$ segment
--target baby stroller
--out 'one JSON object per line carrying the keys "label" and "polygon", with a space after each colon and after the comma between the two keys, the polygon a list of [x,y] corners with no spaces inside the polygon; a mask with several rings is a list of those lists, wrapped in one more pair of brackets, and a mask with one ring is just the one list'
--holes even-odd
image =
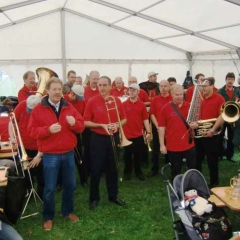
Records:
{"label": "baby stroller", "polygon": [[[211,196],[205,179],[202,174],[198,171],[194,169],[187,170],[185,174],[181,174],[176,176],[173,181],[173,185],[171,185],[170,181],[167,177],[165,173],[166,169],[172,165],[169,163],[162,168],[161,172],[163,179],[166,184],[169,201],[171,212],[175,237],[178,240],[188,239],[189,240],[201,240],[202,238],[195,230],[192,224],[192,219],[191,215],[188,210],[185,209],[184,196],[184,191],[191,189],[196,189],[199,195],[207,199]],[[179,216],[180,220],[175,220],[175,212]]]}
{"label": "baby stroller", "polygon": [[[210,193],[205,179],[201,173],[197,170],[191,169],[182,174],[176,176],[173,181],[173,187],[167,178],[165,172],[166,168],[171,166],[170,163],[163,167],[161,172],[164,180],[166,184],[172,217],[176,240],[181,240],[185,239],[196,240],[206,239],[210,240],[229,239],[232,237],[232,229],[231,224],[224,210],[217,208],[215,204],[211,202],[212,206],[212,211],[199,216],[188,207],[185,206],[184,196],[186,191],[194,189],[197,190],[197,194],[204,199],[208,199],[210,197]],[[174,212],[179,216],[180,220],[175,221]],[[195,199],[194,202],[195,205]]]}

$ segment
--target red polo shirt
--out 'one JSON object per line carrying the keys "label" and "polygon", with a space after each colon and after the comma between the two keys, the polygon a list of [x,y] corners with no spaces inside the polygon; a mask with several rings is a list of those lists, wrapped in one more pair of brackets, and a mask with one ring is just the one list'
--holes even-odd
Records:
{"label": "red polo shirt", "polygon": [[119,89],[115,87],[111,89],[110,94],[110,95],[118,97],[122,97],[124,94],[125,96],[128,89],[127,87],[123,86],[119,91]]}
{"label": "red polo shirt", "polygon": [[[161,116],[158,120],[158,126],[161,127],[165,127],[165,134],[166,146],[167,150],[172,151],[184,151],[189,149],[193,147],[194,146],[194,142],[193,140],[191,144],[188,143],[189,138],[189,134],[187,132],[187,128],[170,104],[169,102],[162,107],[161,112]],[[188,113],[190,105],[188,102],[184,101],[181,107],[177,107],[179,111],[186,120]]]}
{"label": "red polo shirt", "polygon": [[234,88],[231,89],[231,90],[227,88],[225,88],[231,102],[232,101],[233,101],[232,97],[233,97]]}
{"label": "red polo shirt", "polygon": [[140,89],[138,96],[141,101],[144,102],[150,102],[150,100],[147,94],[144,90]]}
{"label": "red polo shirt", "polygon": [[123,126],[123,129],[127,139],[136,138],[142,136],[142,131],[144,128],[144,126],[143,121],[148,119],[148,114],[146,110],[146,105],[145,107],[144,103],[139,100],[138,100],[135,102],[133,102],[129,99],[123,103],[123,107],[125,111],[127,119],[127,123]]}
{"label": "red polo shirt", "polygon": [[24,100],[28,100],[26,99],[31,95],[35,95],[37,90],[37,87],[35,86],[31,88],[33,89],[29,89],[24,83],[24,86],[19,90],[18,95],[18,101],[19,103]]}
{"label": "red polo shirt", "polygon": [[24,147],[29,150],[36,150],[38,149],[37,144],[37,140],[31,137],[30,134],[30,133],[27,129],[30,118],[31,113],[28,113],[27,110],[26,103],[26,99],[18,104],[14,111],[16,119],[21,136]]}
{"label": "red polo shirt", "polygon": [[9,116],[0,116],[0,137],[1,135],[0,141],[7,142],[9,141],[9,135],[8,130],[9,118],[10,120]]}
{"label": "red polo shirt", "polygon": [[187,102],[191,102],[194,90],[194,87],[196,86],[190,86],[192,87],[188,88],[185,94],[185,99]]}
{"label": "red polo shirt", "polygon": [[[84,121],[91,121],[95,123],[99,123],[104,124],[114,123],[118,122],[117,114],[116,113],[116,109],[112,109],[110,108],[115,108],[115,107],[114,103],[109,103],[106,107],[106,102],[104,98],[100,95],[97,96],[92,98],[87,102],[86,108],[84,114]],[[117,105],[120,119],[121,120],[126,118],[125,112],[123,108],[122,104],[119,98],[115,97],[114,98],[115,100]],[[99,127],[100,128],[91,128],[91,130],[97,133],[104,135],[108,135],[107,133],[103,128]],[[109,114],[110,119],[109,121],[108,115]],[[111,110],[107,111],[107,106],[109,110]]]}
{"label": "red polo shirt", "polygon": [[152,113],[156,118],[157,120],[160,116],[160,112],[162,107],[167,103],[172,101],[172,96],[169,94],[168,96],[164,97],[161,95],[156,96],[151,102],[150,110],[149,112],[150,116]]}
{"label": "red polo shirt", "polygon": [[221,112],[221,107],[222,105],[225,101],[223,97],[220,94],[214,93],[208,98],[204,98],[204,99],[201,106],[200,115],[200,120],[204,120],[214,118],[218,118]]}
{"label": "red polo shirt", "polygon": [[[185,94],[185,99],[187,102],[191,102],[193,96],[194,88],[196,86],[191,86],[193,87],[188,88]],[[213,92],[217,93],[216,92],[219,90],[215,87],[213,87]]]}
{"label": "red polo shirt", "polygon": [[83,116],[86,105],[84,100],[77,100],[76,102],[72,102],[69,97],[68,94],[68,93],[64,95],[64,99],[69,103],[73,105],[77,111],[82,115],[80,116]]}
{"label": "red polo shirt", "polygon": [[85,88],[84,95],[84,99],[86,103],[87,103],[89,99],[98,95],[99,95],[99,91],[97,87],[94,91],[90,86],[86,86]]}

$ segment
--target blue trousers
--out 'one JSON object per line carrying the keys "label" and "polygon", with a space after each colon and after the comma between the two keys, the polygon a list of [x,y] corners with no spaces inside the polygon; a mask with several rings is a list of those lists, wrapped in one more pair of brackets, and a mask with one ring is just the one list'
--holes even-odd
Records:
{"label": "blue trousers", "polygon": [[0,221],[0,240],[22,240],[22,238],[14,228],[10,225],[4,222]]}
{"label": "blue trousers", "polygon": [[73,151],[62,154],[44,154],[43,159],[43,169],[45,186],[44,190],[43,199],[43,215],[44,221],[51,220],[53,219],[55,211],[55,206],[54,197],[56,189],[57,181],[59,173],[61,174],[63,187],[62,202],[62,207],[61,211],[62,215],[67,216],[73,212],[73,201],[74,193],[76,188],[75,167],[74,155]]}

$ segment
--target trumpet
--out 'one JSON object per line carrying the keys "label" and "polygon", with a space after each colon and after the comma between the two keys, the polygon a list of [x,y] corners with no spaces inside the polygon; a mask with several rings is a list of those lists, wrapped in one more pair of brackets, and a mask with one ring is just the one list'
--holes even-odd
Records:
{"label": "trumpet", "polygon": [[151,145],[150,147],[150,143],[147,139],[146,137],[146,133],[143,129],[142,131],[143,137],[144,138],[144,142],[148,147],[148,151],[151,152],[152,152]]}
{"label": "trumpet", "polygon": [[24,170],[26,170],[28,168],[29,162],[31,159],[27,154],[23,144],[19,129],[16,118],[14,112],[10,113],[10,124],[12,131],[14,139],[18,142],[20,150],[18,148],[18,155],[20,159],[21,164],[23,172],[23,176],[24,174]]}

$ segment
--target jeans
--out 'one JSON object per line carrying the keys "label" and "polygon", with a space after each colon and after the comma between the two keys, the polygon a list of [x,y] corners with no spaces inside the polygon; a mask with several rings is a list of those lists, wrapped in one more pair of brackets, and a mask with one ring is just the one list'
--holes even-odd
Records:
{"label": "jeans", "polygon": [[11,225],[4,222],[0,221],[0,240],[22,240],[22,238],[18,233]]}
{"label": "jeans", "polygon": [[53,219],[55,211],[54,195],[55,195],[56,188],[58,176],[60,171],[62,179],[63,188],[62,201],[62,207],[61,211],[62,215],[67,216],[73,212],[73,201],[74,193],[76,188],[75,167],[74,155],[73,151],[62,154],[50,154],[48,153],[43,155],[43,165],[44,179],[45,185],[43,199],[43,215],[44,221],[51,220]]}

